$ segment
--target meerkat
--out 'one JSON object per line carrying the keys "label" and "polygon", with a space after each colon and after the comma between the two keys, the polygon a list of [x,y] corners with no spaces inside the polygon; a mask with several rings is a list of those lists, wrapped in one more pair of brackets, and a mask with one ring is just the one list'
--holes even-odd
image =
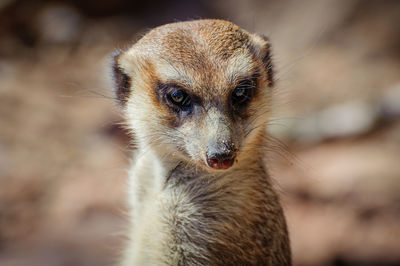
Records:
{"label": "meerkat", "polygon": [[265,37],[247,32],[234,24],[223,20],[197,20],[163,25],[151,30],[127,50],[117,52],[113,58],[113,70],[116,97],[121,107],[128,128],[134,135],[137,146],[129,176],[130,233],[121,266],[141,265],[291,265],[291,254],[285,217],[265,163],[266,128],[270,114],[272,89],[274,85],[269,40]]}

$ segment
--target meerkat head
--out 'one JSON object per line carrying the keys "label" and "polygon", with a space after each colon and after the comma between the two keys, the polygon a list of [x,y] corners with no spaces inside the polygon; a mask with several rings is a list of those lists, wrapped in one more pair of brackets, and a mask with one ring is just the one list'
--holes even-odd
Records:
{"label": "meerkat head", "polygon": [[150,147],[167,156],[175,156],[197,165],[203,166],[207,169],[228,169],[244,156],[256,139],[268,120],[269,103],[273,81],[269,41],[264,37],[249,33],[230,22],[219,20],[198,20],[187,22],[168,24],[154,29],[148,33],[128,50],[115,54],[113,67],[117,98],[122,106],[129,127],[133,130],[139,144]]}

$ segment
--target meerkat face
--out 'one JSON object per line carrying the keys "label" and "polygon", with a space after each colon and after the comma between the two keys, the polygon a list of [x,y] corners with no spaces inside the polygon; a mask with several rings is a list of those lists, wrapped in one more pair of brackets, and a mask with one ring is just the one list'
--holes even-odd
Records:
{"label": "meerkat face", "polygon": [[268,40],[258,35],[249,33],[229,22],[218,20],[200,20],[188,22],[168,24],[152,30],[128,50],[115,54],[113,67],[117,98],[122,106],[128,125],[133,130],[140,146],[154,149],[166,156],[176,156],[209,169],[229,169],[250,148],[259,131],[263,130],[268,118],[269,101],[273,84],[272,69]]}

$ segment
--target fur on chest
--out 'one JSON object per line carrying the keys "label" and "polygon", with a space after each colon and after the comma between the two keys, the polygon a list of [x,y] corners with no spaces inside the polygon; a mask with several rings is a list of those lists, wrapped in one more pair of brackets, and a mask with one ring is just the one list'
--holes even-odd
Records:
{"label": "fur on chest", "polygon": [[153,232],[144,236],[145,247],[153,244],[164,264],[185,265],[225,265],[233,262],[241,264],[285,265],[284,259],[279,257],[286,243],[282,243],[282,232],[287,230],[280,205],[276,204],[277,199],[262,171],[246,172],[238,173],[217,178],[210,176],[199,176],[200,172],[192,171],[187,171],[183,168],[176,168],[170,173],[162,190],[152,196],[153,200],[148,202],[146,208],[148,213],[144,214],[138,229]]}

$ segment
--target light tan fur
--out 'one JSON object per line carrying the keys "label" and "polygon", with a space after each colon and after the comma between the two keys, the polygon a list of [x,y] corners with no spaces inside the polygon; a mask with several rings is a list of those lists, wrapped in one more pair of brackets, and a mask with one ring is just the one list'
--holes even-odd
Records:
{"label": "light tan fur", "polygon": [[[169,24],[153,29],[129,49],[116,55],[114,67],[117,93],[129,129],[134,133],[137,147],[132,168],[129,173],[129,202],[131,209],[131,229],[122,266],[143,265],[291,265],[289,241],[283,212],[266,169],[264,147],[268,144],[265,129],[269,116],[273,80],[269,52],[269,41],[265,38],[248,32],[229,22],[220,20],[198,20],[194,21]],[[192,103],[190,111],[174,110],[166,99],[171,96],[163,90],[172,87],[181,88],[191,96]],[[233,149],[234,166],[224,170],[216,170],[209,166],[208,155],[213,148],[225,151]],[[244,80],[251,79],[253,97],[244,106],[234,106],[232,93]]]}

